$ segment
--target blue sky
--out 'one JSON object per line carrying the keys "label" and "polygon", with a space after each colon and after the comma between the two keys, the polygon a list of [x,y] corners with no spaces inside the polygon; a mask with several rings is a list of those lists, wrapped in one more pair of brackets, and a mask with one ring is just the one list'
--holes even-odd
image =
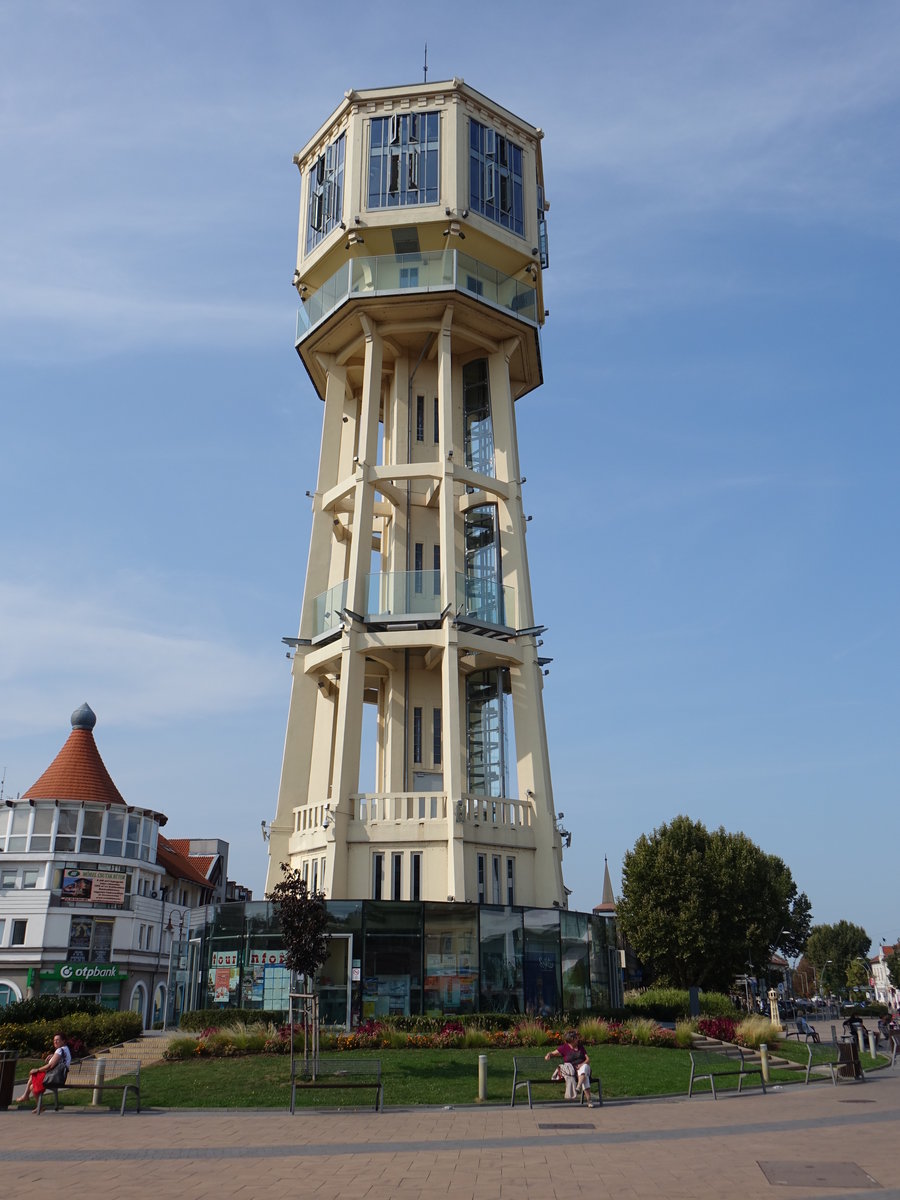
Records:
{"label": "blue sky", "polygon": [[[555,657],[545,692],[557,807],[574,837],[563,866],[577,909],[599,901],[605,854],[617,888],[622,857],[639,835],[680,814],[743,832],[788,862],[818,921],[855,920],[876,940],[900,936],[896,881],[900,692],[898,521],[897,285],[900,260],[900,9],[892,3],[697,3],[458,5],[313,5],[11,0],[0,9],[0,439],[3,473],[0,569],[0,762],[8,795],[27,789],[68,736],[70,712],[86,699],[98,714],[97,745],[126,799],[167,812],[172,836],[219,835],[231,841],[232,875],[262,895],[266,861],[258,825],[273,816],[291,679],[280,638],[297,632],[322,410],[293,351],[298,174],[290,159],[349,89],[419,80],[427,38],[430,79],[459,76],[542,128],[551,224],[543,387],[518,405],[536,614],[549,628],[543,651]],[[597,637],[593,653],[577,647],[584,630]]]}

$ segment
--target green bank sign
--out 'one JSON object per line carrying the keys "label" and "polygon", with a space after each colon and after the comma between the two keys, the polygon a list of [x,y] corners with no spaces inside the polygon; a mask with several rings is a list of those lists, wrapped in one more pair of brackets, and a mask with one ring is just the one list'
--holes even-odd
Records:
{"label": "green bank sign", "polygon": [[111,981],[120,981],[128,979],[128,973],[117,964],[103,963],[60,963],[39,972],[39,979],[49,981],[78,982]]}

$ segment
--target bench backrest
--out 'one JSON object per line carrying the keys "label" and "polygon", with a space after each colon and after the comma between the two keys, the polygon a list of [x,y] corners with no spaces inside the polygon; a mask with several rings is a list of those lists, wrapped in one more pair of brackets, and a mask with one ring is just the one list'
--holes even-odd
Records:
{"label": "bench backrest", "polygon": [[730,1047],[727,1051],[694,1050],[690,1051],[690,1058],[695,1071],[699,1070],[704,1073],[731,1072],[742,1069],[745,1061],[743,1051],[738,1047]]}
{"label": "bench backrest", "polygon": [[102,1080],[98,1086],[108,1083],[113,1084],[131,1077],[139,1082],[141,1064],[140,1060],[102,1056],[85,1060],[71,1064],[66,1083],[93,1083],[102,1072]]}
{"label": "bench backrest", "polygon": [[317,1064],[306,1064],[302,1058],[295,1058],[293,1064],[293,1075],[310,1079],[314,1071],[317,1078],[334,1078],[346,1076],[351,1080],[362,1079],[380,1081],[382,1064],[380,1059],[320,1059]]}

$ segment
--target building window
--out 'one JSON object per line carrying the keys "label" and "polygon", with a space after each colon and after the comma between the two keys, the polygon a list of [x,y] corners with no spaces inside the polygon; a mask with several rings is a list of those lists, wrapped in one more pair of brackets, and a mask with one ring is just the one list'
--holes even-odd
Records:
{"label": "building window", "polygon": [[439,596],[441,588],[440,579],[440,572],[441,560],[440,545],[433,545],[433,592],[435,596]]}
{"label": "building window", "polygon": [[507,871],[506,870],[507,881],[507,905],[512,906],[515,904],[515,859],[509,856],[506,861]]}
{"label": "building window", "polygon": [[477,854],[477,877],[478,903],[483,905],[486,901],[486,855],[482,854]]}
{"label": "building window", "polygon": [[423,591],[423,565],[424,547],[423,543],[416,542],[414,545],[414,589],[416,594],[421,594]]}
{"label": "building window", "polygon": [[439,198],[439,142],[440,120],[438,112],[418,113],[396,113],[371,120],[369,128],[368,183],[368,205],[369,209],[437,203]]}
{"label": "building window", "polygon": [[62,806],[59,810],[55,848],[57,852],[62,851],[75,852],[76,844],[80,811],[79,808]]}
{"label": "building window", "polygon": [[304,861],[302,865],[302,881],[308,885],[309,881],[309,861]]}
{"label": "building window", "polygon": [[399,270],[399,288],[415,288],[419,286],[419,270],[418,266],[401,266]]}
{"label": "building window", "polygon": [[319,889],[318,886],[318,870],[319,866],[317,858],[312,861],[312,882],[311,889],[313,893],[317,893]]}
{"label": "building window", "polygon": [[103,853],[107,856],[120,857],[122,853],[122,842],[124,830],[124,822],[125,814],[121,812],[110,811],[107,815],[107,822]]}
{"label": "building window", "polygon": [[417,901],[421,899],[421,882],[422,856],[421,852],[412,852],[410,856],[410,900]]}
{"label": "building window", "polygon": [[470,209],[519,235],[524,236],[523,172],[523,153],[520,147],[492,128],[470,119]]}
{"label": "building window", "polygon": [[328,234],[340,224],[342,215],[345,148],[345,139],[343,133],[336,141],[327,147],[314,163],[308,174],[306,254],[310,253]]}
{"label": "building window", "polygon": [[419,395],[416,399],[416,440],[419,442],[424,442],[425,419],[424,412],[424,396]]}
{"label": "building window", "polygon": [[435,444],[439,444],[439,399],[436,395],[434,398],[433,417],[433,424],[434,434],[433,439]]}
{"label": "building window", "polygon": [[38,869],[34,868],[25,868],[23,871],[23,878],[22,887],[25,889],[36,889],[38,881],[39,873]]}
{"label": "building window", "polygon": [[496,905],[502,904],[501,895],[501,857],[498,855],[492,855],[492,902]]}
{"label": "building window", "polygon": [[27,920],[13,920],[11,927],[11,935],[10,946],[24,946],[26,939]]}
{"label": "building window", "polygon": [[433,708],[433,764],[437,766],[442,764],[442,712],[441,708]]}
{"label": "building window", "polygon": [[326,868],[326,859],[323,855],[321,859],[320,868],[320,876],[321,890],[323,894],[325,890]]}
{"label": "building window", "polygon": [[484,622],[501,625],[505,624],[505,611],[503,590],[501,584],[501,551],[499,537],[497,504],[485,504],[468,509],[464,516],[465,609],[468,614]]}
{"label": "building window", "polygon": [[[99,854],[101,843],[101,835],[103,812],[98,810],[84,809],[83,824],[80,843],[80,853],[86,853]],[[149,821],[147,827],[147,835],[149,840]]]}
{"label": "building window", "polygon": [[15,889],[17,882],[17,869],[13,868],[8,868],[0,871],[0,888],[5,889]]}
{"label": "building window", "polygon": [[373,868],[372,889],[372,896],[374,900],[382,900],[384,864],[384,853],[377,852],[373,854],[372,859]]}
{"label": "building window", "polygon": [[2,946],[4,942],[5,928],[5,919],[0,917],[0,946]]}
{"label": "building window", "polygon": [[402,899],[402,853],[394,852],[391,857],[391,899],[396,901]]}
{"label": "building window", "polygon": [[413,711],[413,759],[414,763],[422,763],[422,707],[415,707]]}

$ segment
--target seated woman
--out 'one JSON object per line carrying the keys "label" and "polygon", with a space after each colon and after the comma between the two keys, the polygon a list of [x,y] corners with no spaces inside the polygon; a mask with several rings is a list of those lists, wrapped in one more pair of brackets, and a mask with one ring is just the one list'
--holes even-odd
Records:
{"label": "seated woman", "polygon": [[575,1099],[579,1091],[583,1092],[587,1099],[589,1107],[592,1107],[590,1059],[576,1030],[569,1030],[566,1034],[566,1041],[544,1056],[547,1061],[552,1057],[559,1057],[563,1060],[554,1077],[565,1081],[565,1099]]}
{"label": "seated woman", "polygon": [[25,1091],[18,1101],[21,1105],[30,1099],[41,1095],[45,1089],[45,1079],[49,1071],[61,1074],[60,1083],[65,1082],[65,1077],[71,1064],[71,1053],[67,1045],[66,1036],[62,1033],[56,1033],[53,1038],[53,1050],[49,1052],[45,1058],[44,1066],[40,1068],[35,1068],[30,1071]]}

